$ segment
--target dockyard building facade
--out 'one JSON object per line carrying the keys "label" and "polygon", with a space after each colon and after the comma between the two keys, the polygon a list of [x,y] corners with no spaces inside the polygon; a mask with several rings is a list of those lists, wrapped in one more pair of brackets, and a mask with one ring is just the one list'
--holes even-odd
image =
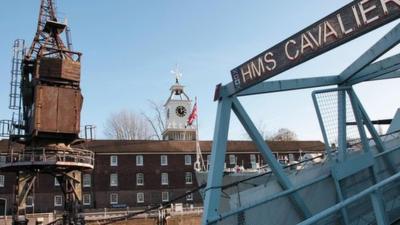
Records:
{"label": "dockyard building facade", "polygon": [[[116,208],[124,209],[128,207],[142,209],[168,202],[198,187],[193,166],[196,159],[196,141],[163,141],[137,140],[133,141],[117,140],[95,140],[84,144],[85,148],[95,151],[95,170],[81,173],[82,191],[82,200],[83,208],[89,211]],[[57,181],[51,175],[42,174],[35,183],[34,191],[28,197],[26,202],[28,213],[49,212],[62,209],[64,202],[62,192]],[[225,162],[227,171],[236,172],[235,167],[256,168],[265,164],[256,146],[250,141],[229,141]],[[301,155],[322,153],[324,146],[320,141],[287,141],[283,142],[267,142],[277,158],[283,160],[291,159],[298,160]],[[7,212],[11,213],[15,180],[15,173],[0,173],[0,198],[7,199]],[[185,207],[202,206],[202,198],[198,192],[175,201]],[[210,166],[211,141],[199,141],[205,165]],[[0,147],[1,154],[0,159],[0,164],[8,151],[8,140],[0,140]]]}

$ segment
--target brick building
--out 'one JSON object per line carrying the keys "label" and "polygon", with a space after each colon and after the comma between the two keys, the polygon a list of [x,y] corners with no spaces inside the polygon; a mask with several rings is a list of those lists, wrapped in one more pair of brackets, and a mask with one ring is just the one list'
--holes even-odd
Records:
{"label": "brick building", "polygon": [[[85,209],[124,208],[142,208],[159,204],[168,201],[196,188],[197,184],[193,164],[196,158],[195,153],[196,145],[195,141],[150,141],[97,140],[86,143],[84,147],[95,152],[95,170],[82,173],[83,204]],[[54,210],[62,210],[63,202],[62,192],[56,181],[52,176],[43,173],[35,183],[34,192],[28,197],[27,204],[28,212],[50,212]],[[250,141],[229,141],[225,163],[228,168],[233,168],[236,164],[248,168],[254,167],[255,163],[264,164],[255,145]],[[289,141],[287,142],[268,142],[276,157],[282,159],[292,158],[296,160],[301,154],[312,153],[320,153],[324,147],[320,141]],[[15,173],[0,173],[0,198],[6,198],[8,203],[12,202],[15,178]],[[202,200],[199,194],[193,194],[179,201],[185,205],[202,205]],[[211,141],[201,141],[200,144],[206,165],[211,149]],[[8,144],[8,140],[0,140],[0,164],[4,158]],[[10,203],[7,207],[10,214]]]}

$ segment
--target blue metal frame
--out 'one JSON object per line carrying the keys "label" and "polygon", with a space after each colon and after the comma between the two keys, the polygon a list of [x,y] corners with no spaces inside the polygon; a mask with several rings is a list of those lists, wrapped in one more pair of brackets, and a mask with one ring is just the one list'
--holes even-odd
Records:
{"label": "blue metal frame", "polygon": [[357,73],[370,64],[382,55],[398,44],[400,41],[400,24],[398,24],[390,31],[363,54],[348,67],[340,74],[341,83],[344,83],[351,78]]}
{"label": "blue metal frame", "polygon": [[205,207],[203,215],[203,224],[207,224],[207,221],[217,218],[219,214],[219,206],[221,195],[221,190],[222,180],[225,158],[225,154],[227,145],[227,141],[232,102],[232,98],[222,98],[218,103],[217,114],[212,147],[211,160],[211,164],[207,180],[207,186],[205,190],[205,198],[204,203],[206,207]]}
{"label": "blue metal frame", "polygon": [[[397,179],[400,175],[398,174],[376,184],[356,195],[346,199],[340,187],[340,180],[361,170],[369,167],[376,179],[376,174],[372,166],[375,159],[371,155],[366,134],[366,127],[393,174],[397,171],[393,163],[386,153],[386,149],[367,114],[351,86],[366,81],[396,78],[400,78],[400,53],[374,63],[373,62],[400,42],[400,23],[389,32],[356,60],[339,75],[320,77],[263,82],[240,92],[236,93],[232,82],[220,87],[220,92],[213,141],[211,159],[211,167],[208,175],[207,186],[205,190],[205,206],[202,223],[204,225],[216,222],[221,218],[240,213],[259,204],[243,207],[231,212],[219,213],[222,180],[230,119],[232,109],[271,168],[283,190],[278,196],[288,195],[300,215],[307,220],[300,224],[312,224],[322,217],[339,210],[342,212],[343,220],[345,224],[349,223],[345,206],[369,193],[371,199],[378,224],[383,225],[388,224],[381,197],[378,189],[384,185]],[[330,161],[340,203],[315,215],[311,214],[305,202],[298,194],[299,187],[294,187],[280,165],[275,158],[271,150],[236,97],[309,88],[337,85],[340,89],[338,98],[339,122],[339,158],[338,163]],[[362,143],[365,147],[362,160],[347,162],[346,157],[346,91],[348,95],[355,116]],[[321,129],[328,158],[333,159],[332,151],[329,145],[327,135],[324,129],[320,109],[316,107],[318,119],[321,125]],[[314,93],[313,102],[317,103]],[[342,169],[337,168],[341,162]],[[374,183],[378,182],[374,179]]]}
{"label": "blue metal frame", "polygon": [[[278,182],[285,191],[294,187],[284,172],[280,163],[276,159],[268,145],[264,139],[261,135],[256,127],[236,97],[233,98],[233,110],[241,123],[252,139],[255,143],[257,147],[260,151],[262,155],[277,178]],[[291,194],[290,198],[296,209],[303,218],[307,218],[311,216],[311,214],[308,208],[304,202],[298,194],[295,192]]]}

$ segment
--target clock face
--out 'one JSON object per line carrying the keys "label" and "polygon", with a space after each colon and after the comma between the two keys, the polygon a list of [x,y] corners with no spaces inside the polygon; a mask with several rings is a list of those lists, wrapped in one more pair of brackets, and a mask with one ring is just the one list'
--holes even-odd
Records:
{"label": "clock face", "polygon": [[176,109],[176,114],[180,117],[184,117],[186,115],[187,111],[185,107],[183,106],[178,106]]}

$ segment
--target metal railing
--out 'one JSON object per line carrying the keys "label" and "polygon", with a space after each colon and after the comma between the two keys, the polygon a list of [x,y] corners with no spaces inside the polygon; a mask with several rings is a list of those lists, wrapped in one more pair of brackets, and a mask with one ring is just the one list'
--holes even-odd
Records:
{"label": "metal railing", "polygon": [[379,197],[377,196],[380,190],[385,186],[393,183],[397,181],[400,177],[400,171],[390,177],[368,188],[353,196],[348,198],[343,201],[336,204],[326,209],[321,212],[314,215],[298,224],[299,225],[308,225],[313,224],[326,217],[336,212],[365,197],[369,195],[372,203],[374,212],[378,225],[384,225],[388,224],[388,223],[382,203],[379,202]]}
{"label": "metal railing", "polygon": [[[102,211],[96,212],[90,212],[82,213],[82,214],[85,218],[85,220],[90,221],[94,221],[106,219],[117,218],[122,216],[126,216],[130,214],[134,214],[139,213],[134,217],[137,218],[154,218],[158,217],[159,210],[152,210],[148,212],[142,213],[141,214],[142,210],[130,210],[129,207],[125,210],[111,211],[106,208]],[[185,207],[180,211],[176,211],[171,209],[167,209],[167,213],[168,213],[174,216],[189,215],[198,215],[202,214],[203,210],[203,207]]]}
{"label": "metal railing", "polygon": [[[313,164],[323,164],[327,162],[327,152],[321,153],[314,157],[302,160],[298,162],[288,164],[282,166],[285,172],[289,173],[294,172],[296,175],[302,172],[304,168]],[[261,172],[258,174],[245,179],[244,179],[227,184],[221,187],[223,189],[231,188],[241,184],[247,184],[251,183],[251,181],[264,176],[270,176],[274,174],[271,170],[266,172]],[[391,139],[400,138],[400,132],[393,132],[395,133],[385,134],[380,136],[381,139],[386,141]],[[393,148],[389,149],[384,152],[375,154],[374,157],[379,158],[383,156],[391,153],[399,149],[400,145]],[[331,149],[331,154],[336,154],[338,149]],[[359,145],[359,142],[356,142],[349,146],[350,149],[355,145]],[[373,145],[374,141],[371,137],[368,144]],[[264,165],[262,169],[268,168],[268,165]]]}
{"label": "metal railing", "polygon": [[0,167],[10,166],[18,164],[30,163],[31,164],[51,164],[74,163],[85,164],[89,165],[93,167],[95,158],[95,153],[89,150],[75,148],[57,149],[46,148],[28,148],[21,152],[12,152],[7,155],[5,163],[2,165]]}

